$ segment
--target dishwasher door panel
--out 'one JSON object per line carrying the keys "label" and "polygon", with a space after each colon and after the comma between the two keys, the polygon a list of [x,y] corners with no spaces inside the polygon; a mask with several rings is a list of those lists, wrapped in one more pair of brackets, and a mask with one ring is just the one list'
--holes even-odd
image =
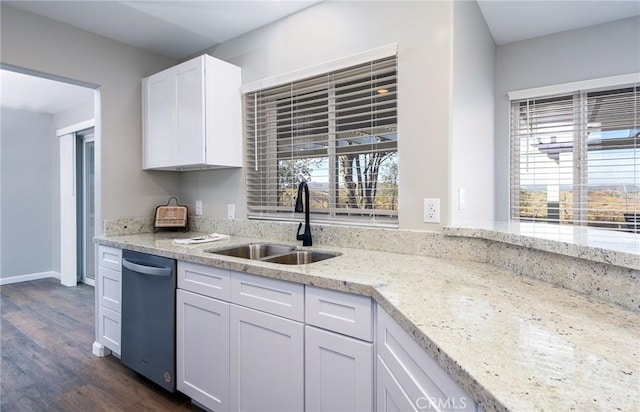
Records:
{"label": "dishwasher door panel", "polygon": [[175,321],[176,261],[172,259],[124,250],[123,255],[122,282],[122,322],[121,362],[170,392],[175,391]]}

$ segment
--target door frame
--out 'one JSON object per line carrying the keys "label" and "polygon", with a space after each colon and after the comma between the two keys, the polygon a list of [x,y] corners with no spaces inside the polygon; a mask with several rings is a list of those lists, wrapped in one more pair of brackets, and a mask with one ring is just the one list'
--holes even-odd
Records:
{"label": "door frame", "polygon": [[[87,159],[87,143],[94,143],[94,160],[95,158],[95,127],[91,137],[83,137],[79,140],[82,147],[82,185],[83,189],[82,204],[82,214],[86,223],[88,213],[87,206],[87,197],[84,192],[87,188],[87,177],[86,173]],[[87,225],[83,223],[82,232],[83,242],[82,250],[85,255],[83,265],[83,272],[80,277],[81,281],[86,284],[93,286],[95,285],[95,277],[96,271],[94,258],[94,277],[93,279],[86,277],[87,264],[86,257],[91,253],[93,253],[95,248],[89,248],[86,243],[87,231]],[[95,172],[95,161],[94,163],[94,174]],[[95,220],[94,222],[94,231],[95,229]],[[94,189],[95,187],[95,179],[94,181]]]}
{"label": "door frame", "polygon": [[[95,209],[94,232],[95,236],[99,236],[103,233],[102,229],[101,186],[101,152],[100,89],[94,89],[94,118],[57,130],[56,134],[60,142],[60,225],[60,276],[61,284],[67,286],[77,286],[77,245],[76,174],[76,144],[75,133],[93,127],[94,131],[94,154],[95,158],[94,167],[94,201]],[[62,156],[68,156],[70,160],[67,165],[71,164],[71,170],[66,170],[66,176],[64,176]],[[98,262],[96,248],[94,248],[94,262]],[[94,270],[97,274],[97,263]],[[68,245],[75,245],[69,248]]]}

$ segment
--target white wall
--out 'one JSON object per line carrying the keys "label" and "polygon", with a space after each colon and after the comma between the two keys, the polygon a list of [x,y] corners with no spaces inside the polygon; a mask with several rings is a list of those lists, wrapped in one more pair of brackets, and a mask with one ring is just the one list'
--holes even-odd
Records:
{"label": "white wall", "polygon": [[3,159],[0,163],[2,195],[0,231],[0,277],[5,277],[44,272],[60,272],[60,247],[59,140],[56,135],[56,130],[93,118],[93,100],[85,104],[53,115],[22,110],[3,108],[1,117],[2,131],[2,141],[0,149]]}
{"label": "white wall", "polygon": [[[422,223],[423,197],[442,198],[442,223],[449,220],[449,162],[452,59],[452,36],[453,2],[413,2],[395,1],[391,2],[323,2],[275,23],[224,43],[209,52],[217,57],[243,67],[243,84],[321,63],[391,43],[398,42],[399,101],[398,106],[399,130],[400,228],[434,230],[440,226]],[[180,176],[180,199],[191,204],[197,199],[203,200],[204,216],[226,218],[226,203],[236,203],[238,218],[246,218],[245,183],[243,170],[187,172]]]}
{"label": "white wall", "polygon": [[54,114],[54,123],[56,130],[62,129],[87,121],[94,119],[94,104],[93,99],[80,104],[67,110],[60,112]]}
{"label": "white wall", "polygon": [[637,17],[512,43],[498,47],[496,70],[496,182],[496,218],[501,222],[509,219],[508,203],[509,165],[509,103],[507,93],[512,91],[544,86],[632,73],[640,71],[640,17]]}
{"label": "white wall", "polygon": [[52,271],[54,256],[58,251],[54,242],[54,221],[58,218],[54,195],[57,190],[57,181],[51,177],[57,173],[53,159],[57,154],[57,142],[52,115],[21,110],[2,108],[1,113],[0,151],[2,158],[0,164],[0,184],[2,191],[0,213],[1,261],[0,278]]}
{"label": "white wall", "polygon": [[2,63],[71,79],[100,86],[101,92],[101,166],[102,181],[101,206],[103,219],[129,217],[152,216],[156,205],[166,201],[168,195],[177,193],[178,175],[173,172],[144,172],[141,167],[141,79],[173,65],[176,61],[142,51],[115,41],[2,4],[1,9],[0,42]]}
{"label": "white wall", "polygon": [[[463,225],[467,223],[494,221],[494,117],[496,50],[496,45],[476,2],[466,1],[456,1],[454,5],[453,78],[451,161],[450,177],[451,181],[451,225]],[[458,189],[464,189],[466,193],[466,205],[463,211],[458,208]]]}

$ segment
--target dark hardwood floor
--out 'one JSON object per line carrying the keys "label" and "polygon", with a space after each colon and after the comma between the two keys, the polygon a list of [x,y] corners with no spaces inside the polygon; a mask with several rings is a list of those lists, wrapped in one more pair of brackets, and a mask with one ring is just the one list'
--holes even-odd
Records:
{"label": "dark hardwood floor", "polygon": [[89,286],[65,287],[53,278],[7,285],[0,287],[1,341],[0,383],[1,387],[0,411],[4,412],[17,411],[192,411],[201,410],[190,403],[188,398],[178,393],[171,395],[122,365],[117,358],[110,356],[100,358],[92,355],[92,345],[94,341],[94,289]]}

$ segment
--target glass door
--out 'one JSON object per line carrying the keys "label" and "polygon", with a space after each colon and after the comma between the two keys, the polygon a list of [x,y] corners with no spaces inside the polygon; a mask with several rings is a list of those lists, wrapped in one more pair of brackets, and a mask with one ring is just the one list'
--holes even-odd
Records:
{"label": "glass door", "polygon": [[78,281],[93,285],[95,277],[95,257],[93,239],[95,235],[95,189],[94,185],[95,163],[94,138],[94,130],[91,128],[77,134],[77,141],[81,148],[79,151],[78,170],[81,176],[78,176],[79,190],[77,215],[78,223]]}

